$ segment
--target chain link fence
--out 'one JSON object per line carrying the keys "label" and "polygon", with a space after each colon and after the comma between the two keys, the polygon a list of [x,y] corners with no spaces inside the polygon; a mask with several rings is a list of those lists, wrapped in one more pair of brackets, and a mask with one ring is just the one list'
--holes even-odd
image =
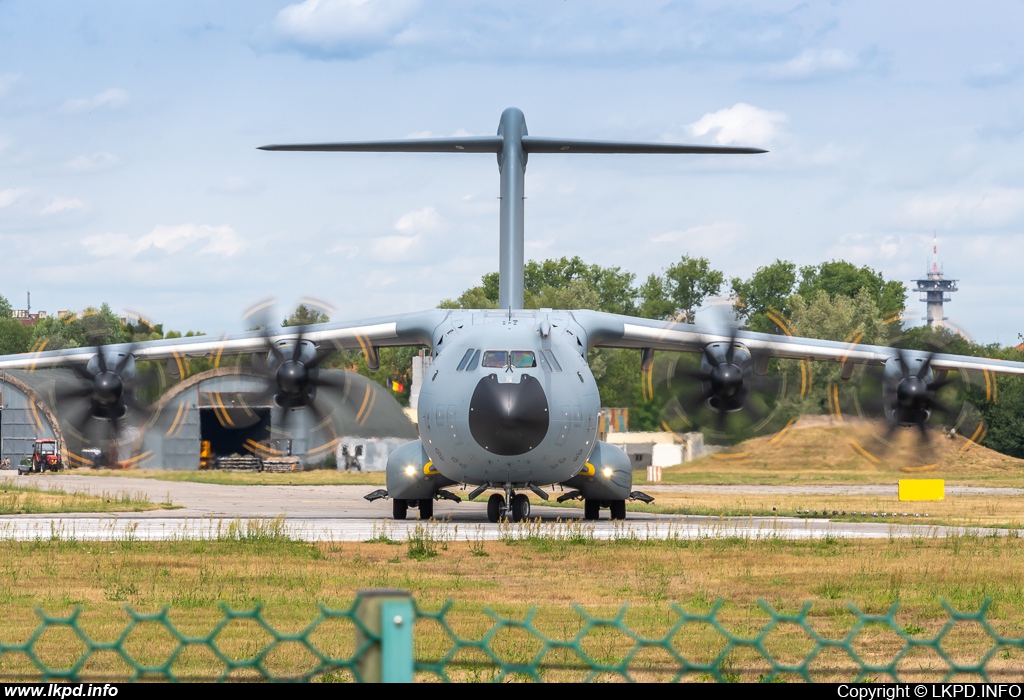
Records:
{"label": "chain link fence", "polygon": [[23,642],[0,641],[0,678],[9,681],[67,681],[90,682],[155,680],[372,681],[653,681],[1002,681],[1024,679],[1024,637],[1006,636],[993,623],[988,599],[977,611],[960,612],[943,601],[944,620],[931,620],[931,630],[897,620],[898,602],[883,614],[870,614],[849,603],[842,612],[850,618],[842,634],[824,634],[822,617],[812,618],[810,601],[795,613],[780,612],[761,600],[756,621],[748,621],[745,634],[736,632],[734,622],[723,621],[723,600],[716,601],[707,612],[689,612],[672,603],[667,611],[669,622],[653,634],[629,625],[627,604],[610,617],[595,616],[576,604],[571,607],[579,621],[554,634],[533,608],[520,618],[503,616],[489,609],[466,612],[451,601],[434,610],[423,609],[404,591],[376,590],[361,592],[349,608],[333,609],[321,605],[315,618],[298,631],[284,632],[266,619],[262,607],[236,611],[223,604],[215,622],[200,634],[183,631],[191,625],[175,624],[168,608],[151,615],[125,607],[129,621],[115,635],[100,639],[86,631],[79,608],[63,618],[36,611],[41,621]]}

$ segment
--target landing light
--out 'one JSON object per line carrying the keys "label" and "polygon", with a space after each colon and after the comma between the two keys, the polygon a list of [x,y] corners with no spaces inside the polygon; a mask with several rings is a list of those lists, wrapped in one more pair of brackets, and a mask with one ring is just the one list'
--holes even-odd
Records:
{"label": "landing light", "polygon": [[416,472],[416,468],[412,465],[410,465],[406,467],[405,472],[407,476],[414,476]]}
{"label": "landing light", "polygon": [[613,469],[609,467],[605,467],[602,471],[603,476],[607,478],[611,477],[613,473]]}

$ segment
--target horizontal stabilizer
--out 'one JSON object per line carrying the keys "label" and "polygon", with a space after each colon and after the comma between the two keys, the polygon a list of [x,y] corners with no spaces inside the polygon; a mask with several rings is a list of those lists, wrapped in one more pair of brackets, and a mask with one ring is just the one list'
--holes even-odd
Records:
{"label": "horizontal stabilizer", "polygon": [[616,153],[631,154],[754,154],[768,152],[757,148],[678,144],[672,143],[630,142],[594,140],[562,139],[524,135],[522,139],[523,148],[526,153],[577,153],[610,154]]}
{"label": "horizontal stabilizer", "polygon": [[483,136],[481,137],[462,137],[415,139],[307,144],[273,145],[261,146],[258,150],[275,151],[393,152],[405,152],[422,153],[445,152],[488,153],[496,154],[501,151],[503,140],[502,136]]}
{"label": "horizontal stabilizer", "polygon": [[[260,150],[275,151],[365,152],[399,152],[422,153],[462,152],[467,153],[499,153],[503,145],[503,136],[485,136],[481,137],[462,137],[326,143],[270,145],[259,147]],[[656,154],[754,154],[768,152],[757,148],[678,144],[569,139],[538,137],[525,135],[520,138],[525,153]]]}

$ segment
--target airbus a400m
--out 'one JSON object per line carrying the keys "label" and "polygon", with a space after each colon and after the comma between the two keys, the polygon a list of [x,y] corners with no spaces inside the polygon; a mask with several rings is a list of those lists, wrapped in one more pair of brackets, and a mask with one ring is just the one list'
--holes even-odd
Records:
{"label": "airbus a400m", "polygon": [[613,519],[626,518],[626,501],[649,498],[632,488],[632,466],[625,452],[598,439],[599,393],[586,356],[595,347],[631,348],[642,353],[642,367],[650,368],[656,350],[699,352],[701,367],[689,380],[698,384],[694,400],[723,416],[742,409],[769,358],[841,362],[845,379],[859,363],[883,369],[885,416],[893,430],[906,426],[923,427],[942,406],[936,395],[949,373],[974,371],[1024,375],[1024,364],[945,354],[903,351],[881,346],[858,345],[630,317],[587,310],[524,309],[524,220],[525,172],[529,155],[579,153],[745,154],[764,153],[761,149],[676,144],[578,140],[529,136],[522,111],[512,108],[504,110],[495,136],[263,146],[268,151],[318,151],[435,152],[496,155],[500,174],[499,253],[499,310],[431,310],[351,322],[317,324],[275,335],[253,331],[217,339],[202,337],[0,357],[0,368],[75,366],[82,385],[69,394],[88,403],[88,420],[114,422],[128,420],[138,404],[134,396],[135,361],[251,352],[275,405],[286,411],[309,411],[324,419],[316,400],[317,390],[339,389],[338,383],[319,374],[326,347],[360,348],[374,369],[380,347],[421,346],[430,349],[434,359],[423,381],[418,406],[418,438],[396,449],[387,460],[386,488],[367,495],[372,499],[391,499],[394,518],[405,518],[412,507],[422,519],[431,517],[436,499],[461,500],[448,489],[456,484],[470,490],[470,500],[492,489],[486,512],[492,522],[504,517],[518,521],[530,516],[529,491],[547,500],[547,488],[561,487],[559,499],[582,498],[585,518],[595,519],[605,507]]}

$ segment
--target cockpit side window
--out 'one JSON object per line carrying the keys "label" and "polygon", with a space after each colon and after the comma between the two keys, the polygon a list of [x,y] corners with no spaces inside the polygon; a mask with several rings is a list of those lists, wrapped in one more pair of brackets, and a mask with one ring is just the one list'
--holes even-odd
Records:
{"label": "cockpit side window", "polygon": [[466,369],[467,371],[471,371],[476,370],[480,359],[481,352],[478,348],[474,353],[471,360],[470,360]]}
{"label": "cockpit side window", "polygon": [[551,372],[552,370],[550,363],[547,360],[542,352],[537,354],[537,358],[543,371],[547,372]]}
{"label": "cockpit side window", "polygon": [[503,351],[488,350],[483,352],[482,366],[485,368],[503,368],[507,366],[508,362],[507,352]]}
{"label": "cockpit side window", "polygon": [[514,368],[532,368],[537,366],[535,354],[533,351],[510,351],[511,361],[511,366]]}
{"label": "cockpit side window", "polygon": [[560,372],[563,370],[554,355],[550,350],[542,350],[543,356],[547,358],[555,372]]}
{"label": "cockpit side window", "polygon": [[467,365],[470,361],[474,353],[474,349],[468,349],[458,365],[456,371],[463,371]]}

